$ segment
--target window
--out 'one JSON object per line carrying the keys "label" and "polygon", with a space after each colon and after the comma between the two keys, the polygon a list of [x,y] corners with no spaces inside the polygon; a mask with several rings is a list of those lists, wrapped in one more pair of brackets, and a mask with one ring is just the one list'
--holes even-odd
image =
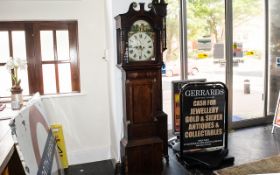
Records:
{"label": "window", "polygon": [[26,95],[33,94],[37,92],[41,94],[55,94],[76,92],[80,92],[80,85],[79,66],[78,53],[77,30],[77,21],[69,21],[41,22],[37,21],[35,22],[0,22],[0,80],[1,84],[0,89],[0,96],[2,97],[9,96],[12,83],[11,77],[5,67],[5,63],[10,56],[14,58],[18,57],[27,61],[27,69],[19,73],[21,80],[21,87],[24,89],[23,94]]}

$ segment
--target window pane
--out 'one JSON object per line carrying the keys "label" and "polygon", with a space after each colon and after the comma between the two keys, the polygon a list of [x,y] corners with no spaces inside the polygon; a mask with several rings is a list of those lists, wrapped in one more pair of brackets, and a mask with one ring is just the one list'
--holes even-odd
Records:
{"label": "window pane", "polygon": [[233,88],[232,92],[233,94],[233,113],[232,118],[233,122],[257,118],[262,118],[264,113],[264,82],[265,46],[265,5],[263,0],[256,0],[249,2],[246,0],[233,0],[233,74],[233,82],[232,80]]}
{"label": "window pane", "polygon": [[[162,68],[162,78],[163,98],[163,106],[164,110],[168,115],[169,116],[173,116],[172,110],[172,106],[171,91],[171,81],[179,80],[181,75],[180,51],[180,30],[179,9],[180,5],[178,0],[169,0],[165,1],[168,3],[167,9],[170,13],[167,14],[166,21],[166,28],[167,26],[166,33],[167,37],[166,38],[167,49],[164,53],[163,58],[164,64]],[[173,125],[173,119],[172,117],[168,117],[168,129],[171,129]]]}
{"label": "window pane", "polygon": [[68,60],[69,58],[69,35],[67,30],[59,30],[61,31],[56,31],[57,46],[57,50],[58,60]]}
{"label": "window pane", "polygon": [[16,57],[26,60],[26,49],[25,32],[23,31],[12,31],[12,36],[13,52],[13,57],[16,58]]}
{"label": "window pane", "polygon": [[21,70],[19,69],[18,73],[19,77],[21,80],[21,87],[23,90],[23,94],[25,95],[29,95],[29,91],[28,78],[27,68],[23,69],[25,70]]}
{"label": "window pane", "polygon": [[43,76],[44,90],[44,94],[56,93],[56,83],[55,70],[55,66],[52,64],[45,64],[47,65],[43,65]]}
{"label": "window pane", "polygon": [[40,38],[41,48],[41,52],[42,60],[45,61],[50,60],[54,60],[54,54],[53,37],[53,32],[51,31],[40,31]]}
{"label": "window pane", "polygon": [[68,64],[60,64],[58,65],[59,69],[59,77],[60,91],[61,93],[70,92],[72,91],[71,76],[70,63],[66,63]]}
{"label": "window pane", "polygon": [[226,72],[225,65],[226,59],[224,54],[225,48],[225,37],[224,33],[225,29],[225,1],[223,0],[208,1],[202,0],[204,1],[188,1],[187,6],[187,19],[188,57],[188,79],[195,79],[204,78],[208,81],[218,81],[225,82],[225,78]]}
{"label": "window pane", "polygon": [[10,56],[9,51],[9,42],[8,31],[1,31],[0,34],[0,62],[6,62],[6,61],[9,57]]}
{"label": "window pane", "polygon": [[5,66],[1,66],[0,69],[0,80],[1,84],[0,88],[1,86],[0,91],[0,97],[9,96],[10,96],[11,92],[10,94],[10,89],[12,85],[11,79],[11,75],[10,74],[6,68]]}
{"label": "window pane", "polygon": [[274,115],[276,108],[278,96],[278,94],[280,91],[280,43],[279,45],[280,37],[280,19],[279,17],[280,13],[279,9],[280,1],[278,0],[273,0],[269,1],[270,6],[269,9],[269,14],[270,20],[269,18],[270,26],[269,32],[270,34],[270,42],[269,40],[270,47],[269,68],[269,72],[268,95],[268,114],[270,115]]}

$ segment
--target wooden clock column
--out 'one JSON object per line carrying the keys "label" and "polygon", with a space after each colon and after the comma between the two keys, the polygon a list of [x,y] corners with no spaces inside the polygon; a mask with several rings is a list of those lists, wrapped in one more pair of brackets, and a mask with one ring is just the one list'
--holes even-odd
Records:
{"label": "wooden clock column", "polygon": [[136,2],[131,4],[127,13],[121,14],[115,17],[116,21],[117,35],[118,65],[122,72],[124,111],[123,123],[124,127],[124,135],[121,141],[121,159],[124,170],[126,174],[160,174],[162,170],[163,158],[164,156],[168,162],[167,141],[167,115],[163,112],[162,105],[162,79],[161,68],[163,63],[162,58],[162,54],[165,49],[165,20],[167,4],[162,0],[154,0],[149,6],[148,12],[144,8],[144,3],[139,3],[140,10],[134,10],[138,5]]}

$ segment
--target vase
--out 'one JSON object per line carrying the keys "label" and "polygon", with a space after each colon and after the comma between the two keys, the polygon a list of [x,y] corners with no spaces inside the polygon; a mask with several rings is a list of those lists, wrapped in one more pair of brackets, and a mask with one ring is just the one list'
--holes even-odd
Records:
{"label": "vase", "polygon": [[11,107],[13,110],[17,110],[20,109],[23,104],[23,102],[22,91],[23,91],[21,87],[12,87],[11,90]]}

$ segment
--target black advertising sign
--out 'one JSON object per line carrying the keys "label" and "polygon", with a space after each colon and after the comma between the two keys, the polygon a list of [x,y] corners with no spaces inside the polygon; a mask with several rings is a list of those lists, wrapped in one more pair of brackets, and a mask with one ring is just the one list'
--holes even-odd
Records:
{"label": "black advertising sign", "polygon": [[227,121],[227,90],[225,84],[218,82],[213,83],[191,83],[186,85],[182,88],[181,95],[181,151],[186,152],[193,150],[203,149],[210,148],[224,148],[226,143],[225,130],[227,130],[227,126],[225,121]]}
{"label": "black advertising sign", "polygon": [[172,81],[172,86],[171,84],[172,92],[172,108],[173,126],[173,133],[177,135],[178,134],[179,136],[180,130],[180,122],[181,118],[180,113],[180,94],[181,88],[185,85],[189,83],[202,82],[206,82],[206,79],[193,79],[191,80],[178,80]]}

